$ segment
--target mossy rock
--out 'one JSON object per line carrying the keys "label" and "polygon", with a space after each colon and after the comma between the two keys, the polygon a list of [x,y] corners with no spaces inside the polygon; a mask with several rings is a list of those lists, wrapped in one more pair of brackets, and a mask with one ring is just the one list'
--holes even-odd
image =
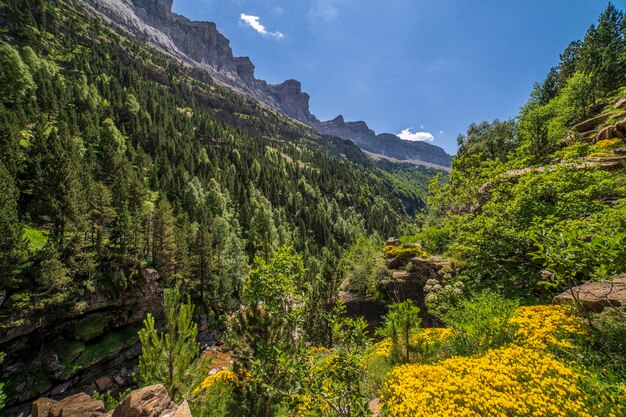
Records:
{"label": "mossy rock", "polygon": [[97,337],[101,336],[104,332],[107,324],[108,318],[106,315],[100,314],[96,314],[83,318],[74,325],[73,331],[74,339],[82,341],[89,341]]}
{"label": "mossy rock", "polygon": [[115,358],[120,352],[136,343],[138,339],[137,333],[141,327],[141,323],[116,332],[106,334],[104,337],[85,346],[84,350],[75,361],[64,366],[61,377],[67,379],[81,370],[86,369],[102,361]]}
{"label": "mossy rock", "polygon": [[69,341],[63,340],[57,344],[53,350],[57,355],[61,363],[63,370],[67,367],[80,356],[85,349],[85,344],[81,342],[77,341]]}

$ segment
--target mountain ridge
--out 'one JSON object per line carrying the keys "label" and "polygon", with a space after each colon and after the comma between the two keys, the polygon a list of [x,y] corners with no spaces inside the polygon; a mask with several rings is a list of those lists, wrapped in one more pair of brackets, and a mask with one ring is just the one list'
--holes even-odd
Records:
{"label": "mountain ridge", "polygon": [[215,23],[203,21],[193,21],[184,16],[172,12],[173,0],[83,0],[86,4],[118,25],[143,38],[155,46],[178,59],[207,72],[216,80],[265,105],[305,124],[312,127],[320,133],[351,140],[364,150],[382,157],[407,162],[446,168],[451,165],[451,157],[442,148],[428,143],[403,141],[395,135],[384,133],[378,135],[362,121],[344,123],[342,115],[330,121],[321,121],[310,112],[309,105],[310,96],[302,90],[301,82],[291,78],[279,84],[271,84],[256,78],[254,74],[255,67],[249,57],[234,55],[228,39],[219,32]]}

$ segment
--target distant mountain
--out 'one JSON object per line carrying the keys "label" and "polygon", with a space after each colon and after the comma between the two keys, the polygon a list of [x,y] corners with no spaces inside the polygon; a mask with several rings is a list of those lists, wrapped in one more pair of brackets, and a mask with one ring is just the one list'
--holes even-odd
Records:
{"label": "distant mountain", "polygon": [[316,127],[320,133],[337,136],[351,140],[359,146],[364,151],[382,156],[388,159],[406,161],[426,165],[435,165],[443,167],[450,167],[451,163],[451,156],[445,152],[442,148],[425,142],[417,141],[406,141],[393,134],[384,133],[378,134],[371,130],[364,121],[345,122],[343,116],[339,115],[334,119],[320,123]]}
{"label": "distant mountain", "polygon": [[84,0],[93,8],[127,30],[144,39],[171,55],[210,74],[215,81],[226,85],[286,115],[315,128],[318,132],[351,140],[365,151],[387,158],[420,164],[450,167],[451,157],[441,148],[427,143],[403,141],[393,134],[376,134],[368,128],[365,122],[345,122],[341,116],[329,121],[321,122],[309,111],[309,94],[302,92],[300,81],[291,79],[275,85],[254,77],[254,65],[248,57],[234,57],[229,40],[217,30],[215,23],[193,21],[171,11],[173,0]]}

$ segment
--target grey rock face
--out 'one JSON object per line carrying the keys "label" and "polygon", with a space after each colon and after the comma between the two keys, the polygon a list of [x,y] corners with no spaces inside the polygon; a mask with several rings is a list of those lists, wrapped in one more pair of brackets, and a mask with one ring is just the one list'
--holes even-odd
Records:
{"label": "grey rock face", "polygon": [[382,155],[389,158],[402,161],[409,161],[417,163],[422,162],[447,167],[451,166],[451,157],[440,147],[424,142],[420,142],[406,141],[401,139],[396,135],[384,133],[378,135],[368,127],[366,123],[362,121],[348,122],[344,120],[343,116],[339,115],[334,119],[317,124],[318,131],[325,134],[336,136],[351,140],[364,150],[375,154]]}
{"label": "grey rock face", "polygon": [[206,71],[217,80],[228,85],[254,99],[302,122],[310,124],[318,120],[309,112],[309,96],[301,91],[300,83],[293,79],[277,85],[271,85],[254,77],[254,66],[248,57],[234,57],[228,39],[217,30],[215,23],[193,21],[171,11],[172,0],[84,0],[92,7],[119,25],[182,61]]}

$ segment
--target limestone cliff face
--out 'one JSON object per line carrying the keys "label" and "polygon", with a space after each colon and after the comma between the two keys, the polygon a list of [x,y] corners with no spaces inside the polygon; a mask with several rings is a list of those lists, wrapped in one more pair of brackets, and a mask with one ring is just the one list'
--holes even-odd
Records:
{"label": "limestone cliff face", "polygon": [[260,102],[304,123],[312,124],[318,121],[309,111],[309,96],[301,91],[300,82],[293,80],[288,80],[281,84],[273,85],[255,78],[253,64],[248,57],[234,57],[229,40],[220,33],[213,22],[197,22],[172,12],[172,0],[85,0],[89,5],[112,21],[175,57],[193,66],[205,70],[216,80],[225,84]]}
{"label": "limestone cliff face", "polygon": [[344,122],[342,115],[328,122],[321,122],[309,111],[309,95],[303,92],[299,81],[291,79],[279,84],[270,84],[254,77],[255,66],[248,57],[235,57],[228,41],[217,29],[215,23],[194,21],[172,12],[172,0],[83,0],[88,4],[115,23],[173,56],[208,73],[216,80],[286,115],[311,126],[319,132],[351,140],[364,150],[389,158],[418,163],[434,164],[449,168],[451,159],[449,155],[439,147],[421,142],[406,142],[391,134],[377,134],[370,130],[365,122]]}
{"label": "limestone cliff face", "polygon": [[406,141],[393,134],[383,133],[378,135],[368,127],[366,123],[362,121],[348,122],[347,123],[341,115],[331,120],[319,123],[317,127],[320,132],[325,134],[342,137],[351,140],[364,150],[376,154],[392,159],[417,163],[432,164],[444,167],[450,167],[451,163],[451,157],[441,148],[425,142]]}

